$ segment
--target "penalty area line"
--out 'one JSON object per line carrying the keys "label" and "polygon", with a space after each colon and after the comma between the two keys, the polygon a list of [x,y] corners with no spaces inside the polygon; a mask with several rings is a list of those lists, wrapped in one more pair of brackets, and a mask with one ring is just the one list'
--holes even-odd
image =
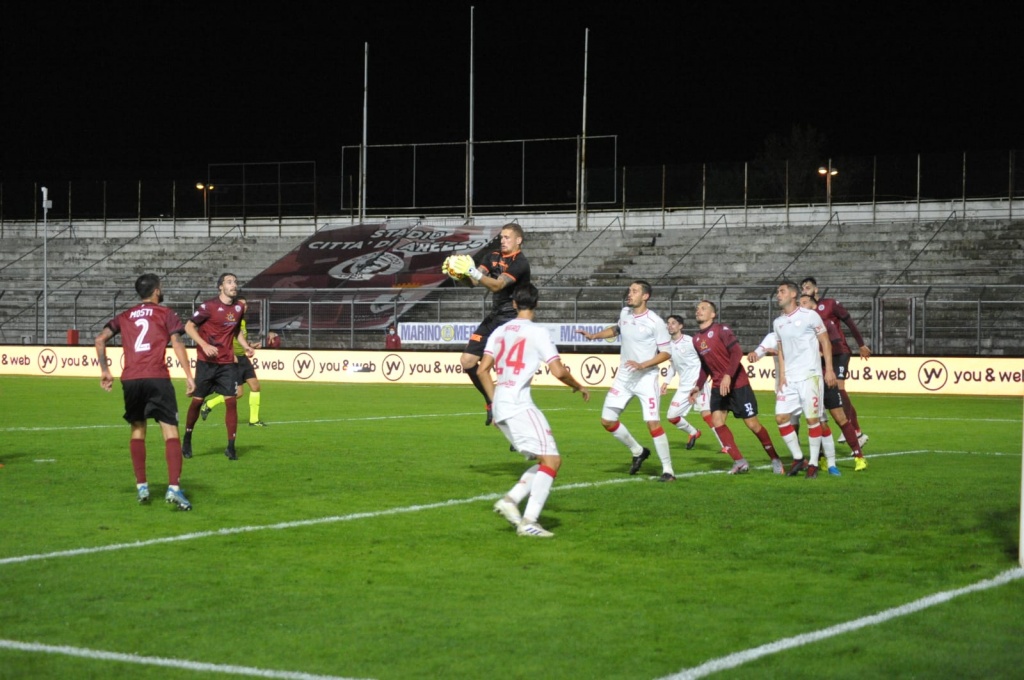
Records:
{"label": "penalty area line", "polygon": [[894,608],[817,631],[794,636],[711,660],[692,668],[683,670],[676,674],[665,676],[658,680],[696,680],[718,672],[725,671],[764,657],[865,628],[885,623],[894,619],[919,612],[962,596],[991,589],[1024,578],[1024,568],[1019,567],[1004,572],[992,578],[958,589],[937,593]]}
{"label": "penalty area line", "polygon": [[191,671],[216,673],[281,680],[356,680],[351,678],[313,674],[301,672],[272,670],[243,666],[218,664],[104,651],[68,646],[59,646],[0,639],[0,649],[6,649],[25,652],[62,655],[88,659],[181,669]]}

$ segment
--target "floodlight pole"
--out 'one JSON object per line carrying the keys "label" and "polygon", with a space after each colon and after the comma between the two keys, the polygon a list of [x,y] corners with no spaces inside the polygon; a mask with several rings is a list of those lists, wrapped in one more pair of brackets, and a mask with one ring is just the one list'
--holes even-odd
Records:
{"label": "floodlight pole", "polygon": [[366,180],[367,164],[366,160],[367,150],[367,118],[368,88],[368,61],[369,47],[368,42],[364,44],[364,86],[363,111],[362,140],[360,158],[360,177],[359,200],[359,220],[361,224],[364,220],[366,201]]}
{"label": "floodlight pole", "polygon": [[467,156],[467,180],[465,217],[467,221],[472,218],[474,195],[474,78],[474,40],[475,36],[474,15],[475,8],[471,5],[470,10],[470,62],[469,85],[469,131]]}
{"label": "floodlight pole", "polygon": [[579,209],[577,230],[585,230],[587,226],[587,197],[586,193],[587,181],[586,174],[587,96],[589,45],[589,27],[585,31],[584,60],[581,143],[579,157],[580,166],[579,171],[578,203]]}
{"label": "floodlight pole", "polygon": [[52,206],[52,201],[48,199],[48,187],[41,187],[43,216],[43,344],[48,344],[48,221],[47,219],[48,211]]}

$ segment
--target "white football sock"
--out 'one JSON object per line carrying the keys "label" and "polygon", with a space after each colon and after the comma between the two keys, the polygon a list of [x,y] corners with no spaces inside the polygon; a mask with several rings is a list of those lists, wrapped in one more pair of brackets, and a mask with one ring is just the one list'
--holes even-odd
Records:
{"label": "white football sock", "polygon": [[536,522],[539,518],[548,497],[553,484],[554,479],[546,470],[535,475],[531,492],[523,516],[524,521],[529,522]]}
{"label": "white football sock", "polygon": [[517,484],[506,494],[517,505],[530,494],[539,465],[535,464],[524,472]]}

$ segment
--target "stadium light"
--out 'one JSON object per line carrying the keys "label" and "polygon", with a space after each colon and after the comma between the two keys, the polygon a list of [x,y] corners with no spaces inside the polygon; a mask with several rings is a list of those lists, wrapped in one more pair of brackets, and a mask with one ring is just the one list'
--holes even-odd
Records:
{"label": "stadium light", "polygon": [[216,188],[213,184],[205,184],[201,182],[196,182],[196,189],[203,192],[204,219],[209,219],[208,201],[208,193]]}
{"label": "stadium light", "polygon": [[832,166],[831,159],[829,159],[828,166],[822,166],[818,168],[818,173],[826,178],[826,194],[829,219],[832,217],[831,201],[832,197],[832,178],[838,174],[838,170]]}

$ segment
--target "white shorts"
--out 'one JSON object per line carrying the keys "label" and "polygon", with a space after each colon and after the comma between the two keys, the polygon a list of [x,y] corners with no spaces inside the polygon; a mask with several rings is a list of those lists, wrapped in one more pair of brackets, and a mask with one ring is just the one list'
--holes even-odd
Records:
{"label": "white shorts", "polygon": [[695,406],[699,407],[699,403],[701,399],[701,393],[698,393],[696,403],[691,403],[689,398],[690,396],[690,388],[677,390],[671,401],[666,417],[669,419],[685,417]]}
{"label": "white shorts", "polygon": [[786,386],[776,393],[776,415],[789,415],[797,413],[802,413],[806,419],[820,419],[824,411],[823,396],[823,390],[824,384],[821,376],[812,376],[805,380],[794,382],[787,382]]}
{"label": "white shorts", "polygon": [[712,387],[712,382],[709,378],[705,383],[703,387],[696,397],[694,407],[699,413],[710,412],[710,402]]}
{"label": "white shorts", "polygon": [[621,413],[632,398],[636,397],[639,401],[644,421],[660,421],[660,388],[658,382],[658,372],[651,370],[639,378],[632,386],[628,386],[616,380],[606,396],[602,411],[602,419],[610,421],[618,420]]}
{"label": "white shorts", "polygon": [[560,456],[549,425],[543,413],[534,406],[502,421],[496,421],[497,426],[507,439],[520,454],[529,459],[539,456]]}

